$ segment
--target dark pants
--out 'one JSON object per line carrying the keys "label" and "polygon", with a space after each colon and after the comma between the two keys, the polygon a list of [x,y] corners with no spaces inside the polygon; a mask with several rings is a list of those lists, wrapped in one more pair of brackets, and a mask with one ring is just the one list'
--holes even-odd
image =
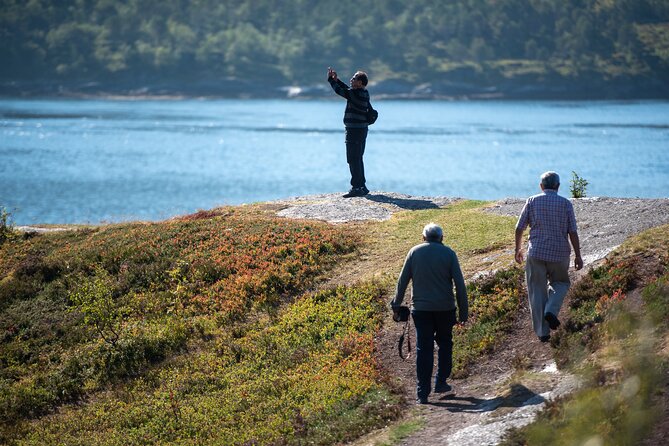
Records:
{"label": "dark pants", "polygon": [[346,154],[351,176],[351,186],[355,188],[364,187],[366,183],[364,172],[363,156],[365,149],[366,140],[368,129],[364,128],[346,128]]}
{"label": "dark pants", "polygon": [[445,383],[452,371],[452,352],[453,348],[452,331],[453,327],[456,323],[456,317],[455,310],[447,311],[414,311],[412,312],[416,333],[416,358],[417,392],[418,398],[425,398],[430,394],[434,357],[434,346],[435,340],[439,348],[438,353],[438,363],[435,383]]}

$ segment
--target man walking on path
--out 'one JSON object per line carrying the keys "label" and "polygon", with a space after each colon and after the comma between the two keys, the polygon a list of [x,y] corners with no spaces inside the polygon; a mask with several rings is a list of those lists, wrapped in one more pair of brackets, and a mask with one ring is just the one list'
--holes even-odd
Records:
{"label": "man walking on path", "polygon": [[[439,346],[434,392],[443,393],[451,391],[451,386],[447,383],[452,367],[452,330],[457,321],[464,323],[468,318],[468,304],[465,284],[456,253],[443,243],[443,230],[438,225],[431,223],[423,228],[423,243],[413,247],[408,253],[398,280],[395,297],[391,302],[392,310],[397,313],[403,300],[408,283],[412,280],[412,291],[413,299],[411,312],[416,330],[416,344],[417,403],[426,404],[430,393],[434,358],[434,341]],[[456,321],[456,301],[457,300],[458,318]],[[453,291],[455,285],[455,296]]]}
{"label": "man walking on path", "polygon": [[351,175],[351,188],[348,193],[344,195],[345,198],[368,195],[369,191],[366,187],[363,158],[368,130],[367,111],[370,106],[370,96],[365,87],[368,83],[368,78],[366,73],[362,71],[357,71],[350,80],[350,88],[338,78],[337,73],[332,68],[328,68],[328,80],[335,93],[347,99],[347,103],[344,116],[344,122],[346,130],[346,153]]}
{"label": "man walking on path", "polygon": [[549,171],[542,174],[540,183],[541,193],[528,198],[517,223],[515,231],[515,260],[519,263],[523,262],[522,239],[524,230],[529,226],[529,244],[526,265],[526,281],[533,328],[542,343],[550,340],[550,330],[556,330],[560,324],[558,317],[563,301],[570,286],[568,272],[571,249],[569,243],[573,246],[575,257],[574,265],[576,270],[580,270],[583,266],[575,216],[572,204],[568,199],[557,195],[560,182],[558,173]]}

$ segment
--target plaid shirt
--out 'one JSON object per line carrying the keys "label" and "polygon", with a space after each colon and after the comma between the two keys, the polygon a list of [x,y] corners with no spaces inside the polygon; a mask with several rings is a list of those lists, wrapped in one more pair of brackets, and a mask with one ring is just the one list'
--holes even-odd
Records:
{"label": "plaid shirt", "polygon": [[541,193],[528,198],[515,228],[524,230],[528,225],[530,229],[528,257],[550,262],[559,262],[569,258],[571,251],[568,237],[568,233],[577,233],[576,221],[572,203],[567,199],[558,195],[557,191],[546,189]]}

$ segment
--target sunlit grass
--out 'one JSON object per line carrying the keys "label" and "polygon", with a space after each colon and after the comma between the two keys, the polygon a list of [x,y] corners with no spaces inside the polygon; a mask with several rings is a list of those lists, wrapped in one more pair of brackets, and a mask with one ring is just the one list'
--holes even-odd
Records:
{"label": "sunlit grass", "polygon": [[[504,247],[509,249],[513,247],[516,218],[485,213],[481,210],[488,202],[466,200],[451,204],[443,208],[399,212],[388,221],[369,225],[370,236],[370,245],[381,253],[393,266],[388,268],[393,275],[398,274],[406,254],[411,247],[422,242],[422,230],[426,224],[433,222],[441,226],[444,232],[444,243],[455,251],[465,274],[472,274],[480,271],[483,263],[486,270],[508,264],[512,259],[512,254],[503,252]],[[487,254],[496,251],[501,251],[495,261],[481,261]]]}
{"label": "sunlit grass", "polygon": [[417,418],[413,418],[413,419],[399,423],[390,430],[388,437],[388,441],[383,441],[376,444],[375,446],[390,446],[398,444],[403,440],[422,428],[425,424],[424,420]]}

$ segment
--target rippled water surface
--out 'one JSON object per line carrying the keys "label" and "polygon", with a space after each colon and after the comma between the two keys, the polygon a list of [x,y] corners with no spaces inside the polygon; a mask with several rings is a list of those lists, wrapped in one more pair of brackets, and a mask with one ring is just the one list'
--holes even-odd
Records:
{"label": "rippled water surface", "polygon": [[[221,205],[253,202],[310,194],[344,191],[349,187],[342,120],[344,101],[232,100],[186,100],[164,101],[130,100],[5,100],[0,100],[0,205],[10,210],[16,224],[156,220]],[[417,195],[441,195],[483,199],[526,196],[537,192],[538,177],[544,170],[556,170],[563,176],[562,194],[567,195],[572,170],[588,180],[588,196],[669,197],[669,102],[506,102],[375,101],[381,118],[370,130],[365,157],[368,188]]]}

